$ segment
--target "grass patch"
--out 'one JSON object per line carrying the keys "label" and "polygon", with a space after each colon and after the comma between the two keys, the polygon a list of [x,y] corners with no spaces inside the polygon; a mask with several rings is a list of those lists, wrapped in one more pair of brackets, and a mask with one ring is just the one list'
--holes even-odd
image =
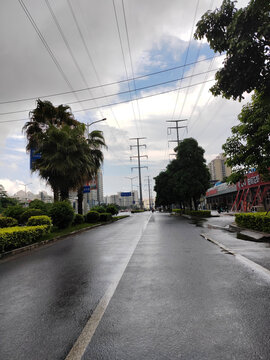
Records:
{"label": "grass patch", "polygon": [[51,232],[43,236],[41,240],[43,241],[45,240],[49,240],[59,236],[62,236],[67,235],[73,232],[74,231],[76,231],[87,228],[90,228],[98,224],[102,224],[99,222],[97,223],[85,223],[72,226],[69,227],[64,229],[58,229]]}
{"label": "grass patch", "polygon": [[130,215],[122,215],[118,216],[115,216],[111,219],[114,221],[115,221],[125,218],[130,217]]}

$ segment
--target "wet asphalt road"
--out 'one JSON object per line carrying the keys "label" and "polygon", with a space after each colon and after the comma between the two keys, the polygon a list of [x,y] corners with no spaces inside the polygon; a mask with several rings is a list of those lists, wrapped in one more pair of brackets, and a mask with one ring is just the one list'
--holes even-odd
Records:
{"label": "wet asphalt road", "polygon": [[95,308],[120,269],[128,262],[126,269],[82,359],[137,359],[208,359],[270,359],[270,282],[239,262],[234,257],[223,252],[216,246],[200,237],[201,228],[191,224],[185,219],[157,213],[134,214],[131,218],[76,235],[28,254],[0,264],[0,304],[1,308],[0,337],[0,358],[4,360],[20,359],[24,360],[65,359]]}

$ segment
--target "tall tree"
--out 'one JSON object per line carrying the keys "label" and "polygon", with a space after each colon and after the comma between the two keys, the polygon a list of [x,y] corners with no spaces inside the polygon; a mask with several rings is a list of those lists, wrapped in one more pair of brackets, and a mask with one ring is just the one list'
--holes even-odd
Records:
{"label": "tall tree", "polygon": [[209,185],[210,176],[209,171],[206,165],[206,161],[203,156],[205,151],[200,147],[195,139],[192,138],[184,139],[175,150],[177,151],[177,157],[167,167],[166,171],[161,173],[155,178],[156,182],[155,190],[157,193],[157,205],[182,204],[184,208],[186,206],[192,207],[192,202],[196,210],[201,195],[204,195]]}
{"label": "tall tree", "polygon": [[224,0],[220,8],[212,12],[208,11],[203,15],[201,19],[197,24],[197,28],[194,35],[195,39],[199,39],[206,38],[210,46],[214,51],[219,53],[226,52],[226,56],[223,64],[223,68],[216,73],[216,84],[210,89],[214,96],[221,95],[226,98],[243,99],[243,92],[250,92],[255,89],[269,97],[270,91],[270,4],[270,0],[251,0],[247,6],[237,10],[235,6],[236,1],[228,0]]}
{"label": "tall tree", "polygon": [[223,146],[223,149],[227,158],[227,164],[234,169],[227,181],[235,182],[242,178],[246,172],[252,168],[256,168],[263,177],[269,179],[270,155],[270,102],[266,103],[261,93],[256,92],[252,97],[252,101],[243,107],[241,112],[238,117],[240,123],[232,128],[232,136],[228,138],[226,142]]}

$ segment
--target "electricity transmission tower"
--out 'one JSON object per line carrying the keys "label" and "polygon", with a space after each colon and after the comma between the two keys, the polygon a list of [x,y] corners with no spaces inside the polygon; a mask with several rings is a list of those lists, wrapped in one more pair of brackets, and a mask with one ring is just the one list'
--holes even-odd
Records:
{"label": "electricity transmission tower", "polygon": [[130,138],[130,140],[136,140],[136,145],[130,145],[130,149],[135,148],[133,147],[137,148],[137,155],[135,156],[130,156],[130,160],[132,160],[132,158],[137,158],[138,160],[138,165],[137,167],[133,167],[130,169],[138,168],[139,180],[139,186],[140,200],[139,198],[140,205],[140,209],[143,209],[142,187],[141,174],[141,169],[144,168],[149,168],[146,166],[141,166],[141,162],[140,159],[144,157],[148,158],[148,156],[146,155],[140,155],[140,147],[142,147],[146,148],[146,145],[144,144],[140,144],[140,140],[145,139],[147,139],[144,137],[139,137],[135,138]]}

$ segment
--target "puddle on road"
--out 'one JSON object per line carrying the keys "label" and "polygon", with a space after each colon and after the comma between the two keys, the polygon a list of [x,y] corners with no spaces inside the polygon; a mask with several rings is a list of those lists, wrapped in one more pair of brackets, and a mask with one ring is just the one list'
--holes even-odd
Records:
{"label": "puddle on road", "polygon": [[190,219],[192,220],[188,223],[195,225],[197,227],[207,227],[205,226],[207,221],[207,220],[203,218],[199,218],[197,219]]}

